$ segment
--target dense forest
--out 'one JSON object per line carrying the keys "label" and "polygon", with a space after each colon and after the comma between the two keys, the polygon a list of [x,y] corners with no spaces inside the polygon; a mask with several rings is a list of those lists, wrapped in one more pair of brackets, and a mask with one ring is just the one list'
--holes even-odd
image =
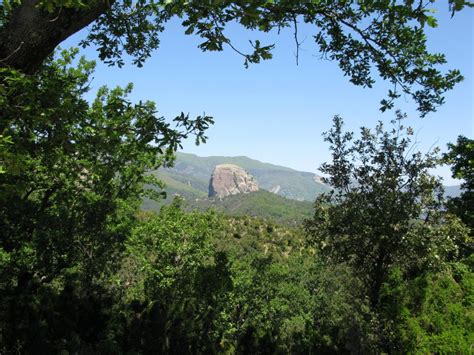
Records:
{"label": "dense forest", "polygon": [[[0,3],[0,352],[7,354],[99,354],[223,353],[236,354],[391,353],[472,353],[474,342],[474,276],[473,272],[474,140],[461,135],[442,155],[436,148],[425,154],[415,150],[415,132],[403,123],[407,117],[400,111],[385,113],[393,119],[355,132],[346,131],[343,118],[334,115],[332,128],[323,134],[333,158],[320,168],[330,189],[316,198],[310,215],[299,216],[302,223],[289,223],[279,203],[283,198],[263,191],[251,203],[257,208],[267,199],[275,206],[268,218],[224,215],[220,209],[195,208],[178,197],[170,204],[163,204],[163,183],[151,171],[172,166],[176,152],[186,138],[194,138],[197,144],[206,143],[206,130],[213,122],[213,117],[181,115],[171,120],[158,116],[154,102],[131,101],[133,86],[98,89],[93,100],[86,100],[95,63],[79,56],[79,49],[55,51],[56,45],[73,33],[93,23],[85,44],[97,44],[101,59],[112,65],[121,65],[125,53],[139,66],[158,45],[158,33],[171,17],[180,16],[187,31],[203,38],[202,50],[220,50],[231,41],[221,33],[226,24],[235,20],[247,28],[263,31],[295,23],[297,15],[321,29],[315,43],[336,62],[355,85],[372,86],[371,70],[399,87],[403,92],[390,91],[380,107],[384,111],[392,109],[402,92],[413,99],[422,117],[444,102],[443,94],[463,78],[457,70],[442,74],[436,67],[445,57],[428,53],[423,26],[436,26],[436,19],[425,9],[425,2],[321,2],[203,2],[27,1],[14,1]],[[430,173],[441,164],[449,164],[454,177],[462,180],[460,196],[445,199],[441,180]],[[244,54],[245,66],[271,57],[271,47],[254,42],[252,54]],[[353,32],[372,19],[359,42],[340,29],[347,23]],[[453,15],[472,4],[462,1],[448,1]],[[158,211],[143,211],[144,199],[162,206]],[[297,205],[285,212],[294,216],[302,213]]]}

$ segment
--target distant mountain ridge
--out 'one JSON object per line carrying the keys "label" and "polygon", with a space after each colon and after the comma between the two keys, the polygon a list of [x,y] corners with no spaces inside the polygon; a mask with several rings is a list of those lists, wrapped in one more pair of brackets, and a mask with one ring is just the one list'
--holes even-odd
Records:
{"label": "distant mountain ridge", "polygon": [[289,168],[268,163],[261,162],[244,156],[230,157],[220,156],[200,157],[194,154],[182,153],[177,153],[175,164],[173,168],[160,169],[154,174],[166,183],[168,193],[177,193],[188,199],[204,198],[208,194],[209,180],[214,169],[217,165],[226,164],[233,164],[241,167],[251,174],[257,181],[260,188],[269,191],[286,198],[301,201],[309,201],[313,202],[318,195],[324,192],[329,191],[329,187],[320,181],[320,177],[312,173],[299,171]]}
{"label": "distant mountain ridge", "polygon": [[[321,177],[313,173],[299,171],[286,167],[263,162],[243,156],[230,157],[220,156],[201,157],[193,154],[177,152],[174,167],[157,170],[153,173],[165,183],[168,194],[177,193],[188,199],[204,198],[208,196],[210,179],[215,166],[222,164],[233,164],[241,167],[251,174],[257,181],[260,188],[274,193],[289,199],[314,202],[315,198],[322,193],[330,191],[330,187],[321,182]],[[459,196],[461,187],[457,186],[445,186],[445,196]]]}
{"label": "distant mountain ridge", "polygon": [[[247,215],[259,217],[290,225],[300,225],[303,220],[310,217],[313,212],[313,202],[319,194],[329,191],[329,187],[321,182],[321,178],[313,173],[297,171],[286,167],[261,162],[244,156],[232,157],[217,156],[205,157],[184,153],[177,153],[175,164],[173,168],[160,169],[152,173],[166,184],[167,199],[163,203],[169,203],[176,194],[185,199],[186,208],[206,210],[212,208],[222,211],[226,214],[238,216]],[[228,165],[236,165],[252,175],[258,183],[260,190],[243,193],[232,194],[223,198],[218,196],[214,197],[208,197],[211,177],[215,167],[223,164]],[[159,204],[145,198],[142,208],[146,210],[159,210]],[[446,186],[445,195],[454,197],[460,193],[459,186]]]}

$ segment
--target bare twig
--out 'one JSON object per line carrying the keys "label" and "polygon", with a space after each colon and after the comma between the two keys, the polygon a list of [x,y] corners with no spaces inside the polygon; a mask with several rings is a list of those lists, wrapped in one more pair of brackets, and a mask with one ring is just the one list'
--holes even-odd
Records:
{"label": "bare twig", "polygon": [[293,14],[294,33],[294,38],[296,46],[296,51],[295,55],[296,61],[296,65],[299,65],[299,52],[301,43],[299,42],[298,37],[298,32],[297,19],[295,14]]}
{"label": "bare twig", "polygon": [[249,58],[249,55],[244,53],[238,49],[231,43],[230,39],[225,36],[219,26],[219,24],[217,21],[216,17],[212,13],[212,18],[214,25],[221,36],[225,39],[224,42],[234,51],[240,55],[247,59]]}
{"label": "bare twig", "polygon": [[48,21],[49,22],[54,22],[58,20],[62,11],[62,8],[64,7],[60,7],[58,13],[58,15],[54,18],[53,19]]}
{"label": "bare twig", "polygon": [[9,55],[6,57],[2,59],[0,59],[0,62],[4,62],[11,58],[14,55],[20,50],[24,43],[24,41],[22,41],[18,47]]}

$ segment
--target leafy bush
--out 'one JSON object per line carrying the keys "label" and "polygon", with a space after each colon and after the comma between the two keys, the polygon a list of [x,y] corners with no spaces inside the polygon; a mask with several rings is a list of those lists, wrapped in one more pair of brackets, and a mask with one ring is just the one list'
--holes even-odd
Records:
{"label": "leafy bush", "polygon": [[382,288],[381,297],[381,310],[387,326],[386,332],[391,335],[390,340],[392,351],[416,353],[471,353],[474,337],[472,330],[474,326],[474,276],[470,267],[462,262],[450,264],[450,269],[435,273],[426,273],[414,279],[410,280],[398,269],[391,270],[390,276]]}

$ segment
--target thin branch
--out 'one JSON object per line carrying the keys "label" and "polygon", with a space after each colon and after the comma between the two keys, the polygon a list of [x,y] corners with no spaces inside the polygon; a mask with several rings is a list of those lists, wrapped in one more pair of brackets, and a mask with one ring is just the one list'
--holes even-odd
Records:
{"label": "thin branch", "polygon": [[248,58],[248,55],[242,52],[232,45],[231,41],[229,40],[231,39],[226,38],[226,39],[225,43],[229,45],[231,49],[235,51],[237,53],[246,58]]}
{"label": "thin branch", "polygon": [[0,62],[4,62],[11,58],[14,55],[20,50],[24,43],[24,41],[22,41],[18,47],[9,55],[6,58],[0,59]]}
{"label": "thin branch", "polygon": [[50,22],[54,22],[58,20],[62,11],[63,7],[62,6],[59,8],[58,15],[56,17],[51,20],[47,21]]}
{"label": "thin branch", "polygon": [[296,51],[295,55],[296,59],[296,64],[298,67],[299,63],[299,52],[301,43],[299,42],[298,37],[298,32],[297,19],[295,14],[293,14],[294,33],[294,38],[296,46]]}
{"label": "thin branch", "polygon": [[418,136],[421,130],[417,130],[414,139],[414,141],[410,148],[409,148],[404,156],[404,160],[406,160],[411,152],[419,145],[420,141],[418,141]]}
{"label": "thin branch", "polygon": [[[362,39],[374,56],[374,57],[378,59],[383,58],[383,56],[377,48],[373,46],[371,42],[375,44],[380,47],[380,44],[374,39],[364,33],[370,26],[367,29],[363,30],[339,17],[336,13],[332,12],[323,16],[329,17],[331,21],[334,17],[338,21],[344,25],[348,27],[360,35]],[[410,90],[395,74],[394,78],[396,81],[402,88],[405,93],[411,94]],[[398,63],[398,60],[394,54],[389,50],[382,47],[382,50],[385,50],[388,55],[394,60],[394,63]],[[421,85],[419,81],[415,80],[416,83]],[[404,69],[404,74],[407,75],[406,71]]]}
{"label": "thin branch", "polygon": [[219,24],[214,14],[211,14],[212,20],[213,23],[216,29],[219,33],[224,39],[224,43],[225,43],[234,51],[240,55],[247,59],[249,58],[249,55],[244,53],[238,49],[231,43],[230,39],[226,37],[220,28]]}

